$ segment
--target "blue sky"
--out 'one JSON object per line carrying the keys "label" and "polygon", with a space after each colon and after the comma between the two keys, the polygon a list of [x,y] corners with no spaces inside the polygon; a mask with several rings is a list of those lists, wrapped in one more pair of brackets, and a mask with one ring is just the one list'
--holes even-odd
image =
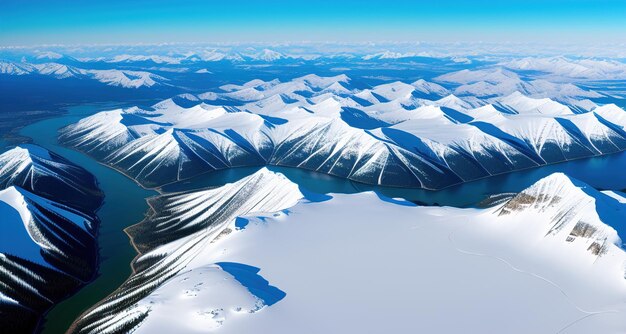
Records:
{"label": "blue sky", "polygon": [[0,0],[0,45],[187,42],[240,42],[325,41],[357,42],[370,41],[416,41],[557,42],[580,43],[603,42],[626,42],[626,0],[563,0],[487,1],[435,0],[413,1],[402,0],[370,1],[313,0],[306,2],[278,0],[255,1],[241,0],[217,1],[109,0],[105,1],[47,0]]}

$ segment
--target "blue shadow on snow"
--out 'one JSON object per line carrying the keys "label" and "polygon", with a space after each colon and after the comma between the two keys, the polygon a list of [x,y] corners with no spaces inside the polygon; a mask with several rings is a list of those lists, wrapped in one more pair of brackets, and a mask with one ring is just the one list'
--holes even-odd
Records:
{"label": "blue shadow on snow", "polygon": [[223,269],[226,272],[233,276],[236,280],[250,291],[254,295],[263,301],[266,306],[271,306],[283,299],[286,295],[286,293],[276,287],[269,285],[269,282],[259,275],[260,268],[255,267],[239,263],[227,262],[215,263]]}

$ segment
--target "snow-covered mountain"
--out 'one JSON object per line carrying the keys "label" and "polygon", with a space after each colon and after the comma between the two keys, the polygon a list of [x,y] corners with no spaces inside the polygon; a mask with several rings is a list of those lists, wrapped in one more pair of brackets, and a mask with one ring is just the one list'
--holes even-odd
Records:
{"label": "snow-covered mountain", "polygon": [[[481,43],[465,42],[445,43],[411,42],[401,43],[395,42],[355,43],[304,42],[294,43],[190,43],[127,45],[40,46],[36,48],[7,49],[3,50],[5,54],[24,56],[28,59],[60,59],[64,57],[72,57],[85,61],[90,60],[95,61],[110,62],[116,59],[125,64],[156,60],[175,64],[202,61],[221,61],[231,59],[235,62],[254,61],[267,50],[284,55],[287,59],[302,60],[317,60],[350,59],[361,61],[415,61],[420,56],[430,61],[443,61],[449,64],[463,64],[519,61],[525,58],[552,59],[563,59],[569,62],[577,62],[583,59],[588,59],[594,62],[608,61],[623,58],[623,46],[618,43],[597,45],[593,47],[587,46],[581,48],[572,46],[566,47],[560,43],[548,45],[529,43]],[[563,54],[571,55],[564,58]]]}
{"label": "snow-covered mountain", "polygon": [[134,88],[149,87],[161,85],[167,85],[167,79],[161,76],[149,72],[141,71],[132,71],[111,69],[113,70],[87,70],[86,72],[87,76],[98,81],[111,86],[119,86],[125,88]]}
{"label": "snow-covered mountain", "polygon": [[[145,186],[153,187],[188,178],[209,171],[240,166],[275,165],[303,168],[370,184],[435,189],[496,174],[568,160],[617,152],[626,149],[625,119],[620,116],[604,117],[589,111],[597,107],[594,103],[586,106],[577,99],[558,102],[549,98],[534,98],[517,91],[509,95],[483,99],[474,96],[460,97],[451,94],[442,86],[421,80],[409,84],[398,81],[357,90],[346,75],[323,77],[308,75],[287,82],[254,80],[242,85],[223,85],[220,90],[198,95],[185,94],[156,104],[151,110],[132,108],[101,112],[63,129],[59,139],[66,144],[74,146],[123,171]],[[488,75],[497,78],[509,77],[509,72],[503,71]],[[616,107],[611,113],[620,115],[626,112]]]}
{"label": "snow-covered mountain", "polygon": [[111,63],[132,62],[138,62],[151,61],[157,64],[164,64],[162,63],[171,64],[179,64],[180,60],[176,58],[172,57],[155,55],[135,55],[124,54],[120,55],[116,55],[111,59],[106,61]]}
{"label": "snow-covered mountain", "polygon": [[419,56],[419,55],[413,52],[405,52],[407,53],[395,52],[386,50],[382,52],[371,54],[366,55],[361,58],[364,60],[374,60],[391,59],[395,59],[406,58],[415,57]]}
{"label": "snow-covered mountain", "polygon": [[[139,334],[160,331],[237,333],[255,331],[279,333],[306,333],[364,331],[461,331],[526,333],[533,332],[620,332],[626,330],[625,254],[620,241],[626,198],[617,193],[605,194],[562,174],[553,174],[498,205],[483,209],[462,209],[446,207],[420,207],[406,201],[382,197],[375,193],[318,195],[303,191],[280,175],[263,169],[246,179],[218,188],[162,196],[152,199],[152,216],[129,231],[142,252],[134,264],[135,274],[114,294],[81,316],[73,328],[74,333],[122,333],[131,328]],[[519,321],[520,314],[532,317],[533,321]]]}
{"label": "snow-covered mountain", "polygon": [[40,147],[25,145],[8,151],[0,155],[0,215],[2,219],[0,226],[0,283],[0,326],[11,333],[31,332],[36,328],[40,317],[47,309],[92,278],[97,266],[97,250],[96,237],[97,219],[94,212],[102,203],[102,193],[98,190],[94,177],[83,169]]}
{"label": "snow-covered mountain", "polygon": [[501,68],[496,68],[494,69],[472,70],[466,69],[455,72],[444,74],[435,78],[436,81],[463,84],[467,84],[479,82],[498,83],[506,82],[512,80],[518,80],[519,76],[514,72]]}
{"label": "snow-covered mountain", "polygon": [[506,96],[516,92],[520,92],[530,97],[539,98],[548,98],[555,99],[559,101],[572,102],[584,99],[604,97],[604,95],[591,90],[586,90],[568,82],[565,83],[561,82],[556,83],[541,79],[523,79],[516,73],[501,67],[491,68],[472,70],[467,69],[442,75],[434,79],[440,82],[451,83],[461,85],[454,89],[454,93],[460,96],[472,96],[484,99]]}
{"label": "snow-covered mountain", "polygon": [[166,78],[146,71],[121,70],[115,69],[104,70],[92,69],[83,69],[68,65],[57,63],[44,63],[40,64],[20,63],[0,61],[0,74],[11,75],[40,75],[52,77],[56,79],[65,79],[72,78],[76,79],[95,80],[111,86],[117,86],[125,88],[134,88],[149,87],[163,85],[168,85]]}
{"label": "snow-covered mountain", "polygon": [[38,53],[37,52],[36,58],[39,59],[45,59],[56,60],[64,58],[65,56],[59,53],[51,51],[46,51]]}
{"label": "snow-covered mountain", "polygon": [[34,145],[25,144],[0,154],[0,189],[16,186],[45,197],[86,212],[94,212],[100,206],[103,196],[98,187],[95,178],[84,169],[73,164],[59,155]]}
{"label": "snow-covered mountain", "polygon": [[[17,186],[12,186],[0,191],[0,200],[3,204],[2,213],[6,220],[2,226],[2,234],[6,239],[1,245],[0,253],[14,257],[19,257],[32,263],[58,271],[83,282],[89,279],[93,273],[95,253],[95,218],[69,207],[39,196]],[[21,299],[18,294],[13,299]],[[3,294],[7,294],[7,290],[3,290]]]}
{"label": "snow-covered mountain", "polygon": [[0,74],[13,75],[24,75],[29,74],[33,71],[33,67],[28,64],[24,64],[2,61],[0,61]]}
{"label": "snow-covered mountain", "polygon": [[[147,315],[145,307],[138,308],[137,303],[169,279],[173,277],[189,264],[206,245],[226,236],[234,230],[233,222],[240,215],[268,212],[277,212],[293,206],[303,196],[298,187],[281,175],[263,169],[255,174],[231,184],[218,188],[162,196],[149,200],[152,211],[149,218],[141,224],[133,226],[127,230],[141,254],[133,263],[134,275],[123,284],[118,291],[82,315],[74,328],[75,332],[82,333],[124,332],[140,323]],[[253,311],[261,307],[260,303],[248,311]]]}
{"label": "snow-covered mountain", "polygon": [[262,62],[271,63],[286,59],[304,58],[302,56],[294,55],[287,55],[270,48],[258,48],[250,47],[243,49],[221,48],[211,48],[194,51],[180,52],[171,52],[166,54],[132,53],[114,54],[109,56],[93,57],[87,57],[82,59],[86,62],[95,63],[100,62],[112,64],[159,64],[168,65],[191,64],[199,62],[214,62],[227,61],[235,63],[246,62]]}
{"label": "snow-covered mountain", "polygon": [[236,63],[250,61],[275,62],[279,60],[294,57],[285,55],[272,49],[265,48],[260,50],[247,50],[228,52],[230,51],[204,50],[200,52],[190,52],[182,54],[174,55],[140,54],[120,54],[109,57],[87,58],[83,60],[89,62],[99,62],[121,64],[131,64],[146,63],[172,65],[187,64],[199,62],[209,62],[230,61]]}
{"label": "snow-covered mountain", "polygon": [[444,97],[450,95],[449,91],[445,88],[435,83],[429,82],[423,79],[420,79],[410,84],[414,86],[416,91],[422,93],[427,97],[432,96]]}
{"label": "snow-covered mountain", "polygon": [[0,323],[6,332],[17,333],[34,332],[43,313],[59,301],[91,279],[96,270],[97,248],[95,236],[96,221],[95,217],[51,200],[43,198],[17,186],[12,186],[0,191],[0,213],[3,217],[0,229],[0,294]]}
{"label": "snow-covered mountain", "polygon": [[527,57],[525,58],[502,62],[500,65],[513,70],[532,71],[536,71],[543,72],[546,77],[551,77],[557,79],[571,78],[590,80],[622,80],[626,79],[626,64],[613,60],[591,59],[570,59],[563,57],[548,57],[544,58],[538,57]]}

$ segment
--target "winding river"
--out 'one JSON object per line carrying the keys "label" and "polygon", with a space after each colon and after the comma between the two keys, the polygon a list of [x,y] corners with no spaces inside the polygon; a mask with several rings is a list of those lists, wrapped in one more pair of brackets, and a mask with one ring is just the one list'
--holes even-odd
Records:
{"label": "winding river", "polygon": [[115,105],[106,104],[84,105],[68,108],[68,113],[61,117],[45,120],[23,128],[20,133],[24,136],[32,138],[33,142],[58,154],[81,166],[96,176],[100,187],[105,194],[105,200],[103,205],[98,211],[98,215],[101,221],[98,238],[100,250],[100,261],[98,277],[77,293],[57,305],[47,314],[44,326],[43,333],[61,333],[65,332],[82,311],[93,305],[113,291],[131,274],[130,264],[136,253],[123,229],[128,226],[138,222],[143,218],[148,208],[145,198],[156,195],[156,192],[143,189],[138,184],[112,169],[100,164],[84,154],[59,146],[57,142],[57,132],[59,128],[77,121],[86,116],[102,110],[111,109]]}

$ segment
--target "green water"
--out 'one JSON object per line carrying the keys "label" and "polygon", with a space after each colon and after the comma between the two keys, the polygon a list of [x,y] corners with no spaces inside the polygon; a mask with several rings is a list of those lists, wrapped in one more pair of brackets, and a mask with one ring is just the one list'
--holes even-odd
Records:
{"label": "green water", "polygon": [[[97,213],[101,221],[98,239],[100,250],[100,266],[97,278],[77,293],[57,305],[46,315],[42,333],[63,333],[80,314],[115,290],[131,273],[130,264],[136,253],[123,229],[142,220],[148,208],[144,198],[156,195],[155,191],[145,190],[128,178],[114,170],[100,164],[84,154],[57,145],[57,133],[59,128],[77,121],[96,112],[118,107],[112,104],[92,104],[68,108],[68,114],[63,116],[38,122],[22,129],[21,134],[31,138],[36,143],[58,154],[83,167],[96,176],[105,195],[105,203]],[[308,190],[318,193],[353,193],[365,191],[376,191],[388,197],[400,197],[420,203],[445,205],[462,207],[475,204],[492,194],[520,191],[540,179],[554,172],[564,172],[597,188],[620,190],[626,188],[626,152],[612,155],[563,163],[502,175],[467,183],[436,192],[417,189],[409,189],[369,186],[322,174],[298,169],[281,167],[267,167],[271,170],[283,173],[286,177]],[[162,190],[169,192],[223,185],[254,173],[259,167],[230,169],[201,175],[189,180],[165,186]]]}
{"label": "green water", "polygon": [[115,290],[131,273],[130,264],[136,253],[123,229],[142,220],[148,208],[145,198],[155,195],[156,192],[143,189],[130,179],[115,171],[98,163],[84,154],[59,146],[57,142],[57,132],[60,127],[73,123],[86,116],[101,110],[111,109],[114,105],[106,104],[86,105],[68,108],[68,114],[61,117],[45,120],[28,126],[21,130],[22,135],[32,138],[35,143],[48,149],[68,159],[74,163],[81,166],[96,176],[100,187],[105,193],[104,204],[97,213],[101,221],[98,238],[100,250],[100,264],[97,278],[77,293],[54,307],[46,316],[42,333],[64,333],[75,319],[85,310],[89,308]]}

